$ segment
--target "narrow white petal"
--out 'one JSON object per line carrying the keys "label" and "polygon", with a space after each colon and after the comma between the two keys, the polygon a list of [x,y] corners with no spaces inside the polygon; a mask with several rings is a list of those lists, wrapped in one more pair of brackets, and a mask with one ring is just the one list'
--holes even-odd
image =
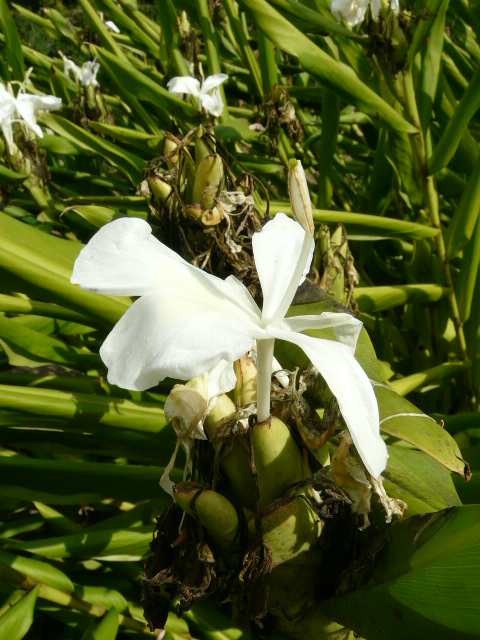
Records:
{"label": "narrow white petal", "polygon": [[106,20],[105,22],[105,26],[113,32],[118,34],[119,32],[120,34],[120,30],[118,27],[114,22],[110,20]]}
{"label": "narrow white petal", "polygon": [[203,82],[201,88],[201,93],[208,93],[219,86],[228,79],[228,75],[223,73],[217,73],[219,74],[214,74],[207,77]]}
{"label": "narrow white petal", "polygon": [[373,388],[366,374],[354,357],[350,348],[342,343],[312,337],[291,331],[270,329],[270,335],[297,344],[306,354],[325,380],[338,402],[340,409],[361,459],[372,476],[378,478],[385,468],[388,456],[386,446],[380,435],[378,406]]}
{"label": "narrow white petal", "polygon": [[256,327],[242,309],[222,300],[217,293],[201,290],[195,298],[194,292],[186,291],[172,287],[169,291],[143,296],[131,306],[116,325],[101,347],[100,356],[108,368],[108,378],[110,382],[124,388],[143,390],[154,386],[166,377],[188,380],[213,368],[222,360],[233,361],[237,359],[251,348]]}
{"label": "narrow white petal", "polygon": [[324,312],[319,315],[307,315],[293,316],[284,320],[285,324],[293,331],[299,332],[308,329],[316,329],[333,328],[336,337],[344,344],[348,345],[354,352],[356,347],[357,340],[363,325],[363,323],[349,313]]}
{"label": "narrow white petal", "polygon": [[202,108],[212,115],[216,117],[220,116],[224,108],[224,104],[221,98],[220,92],[217,90],[210,94],[202,93],[200,96],[200,100]]}
{"label": "narrow white petal", "polygon": [[168,91],[174,93],[186,94],[190,94],[199,97],[200,95],[200,82],[196,79],[192,77],[188,76],[179,76],[173,78],[168,82],[167,87]]}
{"label": "narrow white petal", "polygon": [[[263,292],[263,302],[262,315],[266,318],[273,317],[289,285],[296,265],[299,259],[305,232],[299,223],[288,217],[283,213],[277,213],[275,217],[265,225],[261,231],[253,235],[252,240],[253,250],[256,266]],[[302,283],[308,273],[313,255],[313,238],[310,258],[307,263],[302,277],[298,284]]]}
{"label": "narrow white petal", "polygon": [[36,124],[35,113],[33,96],[23,94],[19,94],[16,100],[16,109],[18,113],[21,117],[26,125],[40,137],[44,135],[43,134],[38,124]]}

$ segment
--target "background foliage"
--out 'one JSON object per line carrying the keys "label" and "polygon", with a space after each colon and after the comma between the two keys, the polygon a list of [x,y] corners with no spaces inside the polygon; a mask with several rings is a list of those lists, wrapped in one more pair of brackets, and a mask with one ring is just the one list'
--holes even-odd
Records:
{"label": "background foliage", "polygon": [[[170,503],[157,484],[175,444],[174,430],[166,427],[162,408],[170,383],[141,394],[109,386],[97,349],[130,300],[83,292],[68,281],[78,251],[98,227],[119,216],[147,216],[160,236],[168,236],[159,199],[139,188],[148,171],[159,166],[166,130],[181,138],[208,118],[165,88],[168,80],[175,75],[230,74],[222,89],[227,106],[213,128],[223,154],[238,177],[245,170],[255,177],[254,205],[261,212],[289,211],[286,175],[289,157],[299,157],[307,171],[319,237],[314,276],[336,300],[357,309],[372,340],[379,364],[370,376],[399,394],[384,401],[385,417],[416,410],[407,401],[444,423],[462,449],[461,457],[448,438],[444,454],[428,443],[444,437],[433,421],[428,438],[420,425],[398,420],[386,433],[391,454],[390,489],[407,498],[414,516],[460,503],[447,470],[462,474],[465,458],[474,472],[480,465],[480,225],[479,210],[480,4],[465,0],[408,2],[397,23],[388,18],[352,29],[332,18],[327,0],[221,0],[159,0],[158,4],[138,4],[132,0],[80,0],[70,3],[48,2],[40,12],[35,4],[0,2],[0,75],[3,81],[22,82],[31,67],[27,89],[63,98],[63,110],[39,117],[45,136],[33,142],[17,130],[18,157],[3,156],[0,166],[1,209],[0,218],[0,577],[0,637],[109,639],[150,635],[141,613],[139,577],[152,535],[153,519]],[[376,583],[327,604],[328,615],[368,638],[404,637],[426,632],[451,639],[479,632],[467,611],[480,603],[470,587],[478,582],[478,509],[480,482],[475,474],[468,485],[457,475],[454,486],[465,506],[441,515],[434,525],[442,530],[417,551],[405,541],[412,529],[398,524],[393,544],[379,563]],[[168,638],[241,638],[247,633],[233,626],[228,614],[203,601],[180,620],[172,613],[167,623]],[[99,90],[85,89],[66,77],[60,51],[80,65],[93,57],[100,63]],[[391,600],[409,612],[393,636],[390,617],[370,610],[360,618],[352,613]],[[439,575],[436,593],[425,587],[412,610],[412,593]],[[101,16],[118,24],[119,34],[109,31]],[[362,364],[375,360],[365,345]],[[425,522],[415,520],[419,536]]]}

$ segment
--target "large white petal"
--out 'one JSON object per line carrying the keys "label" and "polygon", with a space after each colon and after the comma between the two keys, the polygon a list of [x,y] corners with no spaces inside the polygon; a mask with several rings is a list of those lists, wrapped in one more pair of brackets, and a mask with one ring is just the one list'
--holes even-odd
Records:
{"label": "large white petal", "polygon": [[16,109],[26,125],[39,137],[43,137],[43,133],[38,124],[36,124],[34,104],[33,96],[19,93],[16,100]]}
{"label": "large white petal", "polygon": [[219,301],[230,302],[234,307],[243,306],[246,312],[256,318],[260,316],[260,312],[245,287],[231,276],[224,281],[199,269],[188,263],[176,253],[152,236],[150,226],[144,220],[137,218],[121,218],[102,227],[81,251],[74,265],[71,282],[91,291],[108,294],[139,296],[161,291],[165,297],[180,289],[193,298],[195,296],[214,295]]}
{"label": "large white petal", "polygon": [[339,312],[324,312],[319,315],[302,315],[289,317],[284,319],[285,324],[293,331],[299,332],[308,329],[316,329],[333,328],[336,337],[344,344],[348,345],[354,352],[358,338],[363,325],[362,322],[350,314]]}
{"label": "large white petal", "polygon": [[228,75],[223,73],[214,74],[209,76],[203,81],[201,89],[201,93],[207,93],[211,91],[219,86],[228,79]]}
{"label": "large white petal", "polygon": [[108,369],[108,378],[110,382],[124,388],[143,390],[154,386],[166,377],[187,380],[213,368],[222,360],[235,361],[251,348],[255,335],[262,332],[241,308],[221,299],[216,292],[212,293],[205,290],[196,291],[184,291],[173,287],[167,292],[163,291],[141,297],[127,311],[116,325],[101,347],[100,354]]}
{"label": "large white petal", "polygon": [[199,80],[189,76],[179,76],[173,78],[167,83],[167,87],[168,91],[172,93],[189,94],[199,97],[200,95],[200,84]]}
{"label": "large white petal", "polygon": [[380,435],[378,406],[373,388],[366,374],[354,357],[350,348],[342,343],[308,336],[290,331],[272,329],[268,332],[274,337],[295,343],[303,350],[320,373],[337,399],[340,409],[361,459],[372,476],[378,478],[385,468],[388,456],[386,446]]}
{"label": "large white petal", "polygon": [[[266,224],[260,232],[253,234],[252,243],[255,262],[263,293],[263,304],[262,313],[265,318],[273,317],[290,283],[296,265],[299,259],[305,233],[301,225],[284,214],[280,212],[270,221]],[[303,276],[298,285],[302,283],[308,273],[313,255],[313,237],[312,239],[312,249],[310,257],[306,265]]]}
{"label": "large white petal", "polygon": [[81,251],[75,262],[71,282],[91,291],[109,294],[140,296],[158,289],[162,282],[181,275],[188,267],[186,262],[176,253],[152,237],[150,225],[140,218],[120,218],[102,227]]}

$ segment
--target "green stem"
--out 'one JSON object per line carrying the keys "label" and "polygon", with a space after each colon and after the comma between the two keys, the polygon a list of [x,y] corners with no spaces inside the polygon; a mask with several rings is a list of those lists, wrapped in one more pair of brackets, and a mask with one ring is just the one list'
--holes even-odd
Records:
{"label": "green stem", "polygon": [[275,339],[269,338],[267,339],[257,340],[257,422],[265,422],[270,416],[270,401],[271,383],[272,363]]}
{"label": "green stem", "polygon": [[[427,156],[425,135],[422,129],[414,88],[412,70],[412,64],[405,68],[403,75],[403,103],[407,116],[412,124],[417,127],[419,132],[410,136],[412,150],[419,172],[423,188],[426,208],[429,214],[432,226],[438,230],[435,240],[437,254],[440,259],[445,284],[449,290],[448,299],[451,317],[454,324],[457,340],[460,360],[464,361],[468,360],[467,345],[458,303],[454,287],[440,219],[439,202],[434,176],[429,171]],[[472,374],[470,368],[466,373],[466,384],[469,401],[472,407],[476,407],[476,399]]]}
{"label": "green stem", "polygon": [[424,193],[426,208],[429,214],[432,226],[440,231],[435,237],[436,249],[441,263],[445,284],[449,289],[448,297],[451,315],[455,328],[458,343],[460,360],[468,360],[467,347],[457,300],[453,286],[453,282],[440,220],[439,203],[434,176],[430,175],[428,169],[424,134],[421,126],[413,82],[412,69],[411,65],[404,70],[403,77],[403,103],[407,116],[412,124],[418,128],[419,132],[410,136],[411,147],[419,170]]}

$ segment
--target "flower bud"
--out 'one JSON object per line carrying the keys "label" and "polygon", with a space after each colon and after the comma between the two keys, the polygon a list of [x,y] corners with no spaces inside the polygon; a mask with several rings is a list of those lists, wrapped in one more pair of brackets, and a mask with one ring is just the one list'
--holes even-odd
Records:
{"label": "flower bud", "polygon": [[294,217],[308,234],[314,234],[314,227],[312,209],[306,178],[301,162],[295,159],[290,159],[290,164],[288,180],[290,200],[292,212]]}

